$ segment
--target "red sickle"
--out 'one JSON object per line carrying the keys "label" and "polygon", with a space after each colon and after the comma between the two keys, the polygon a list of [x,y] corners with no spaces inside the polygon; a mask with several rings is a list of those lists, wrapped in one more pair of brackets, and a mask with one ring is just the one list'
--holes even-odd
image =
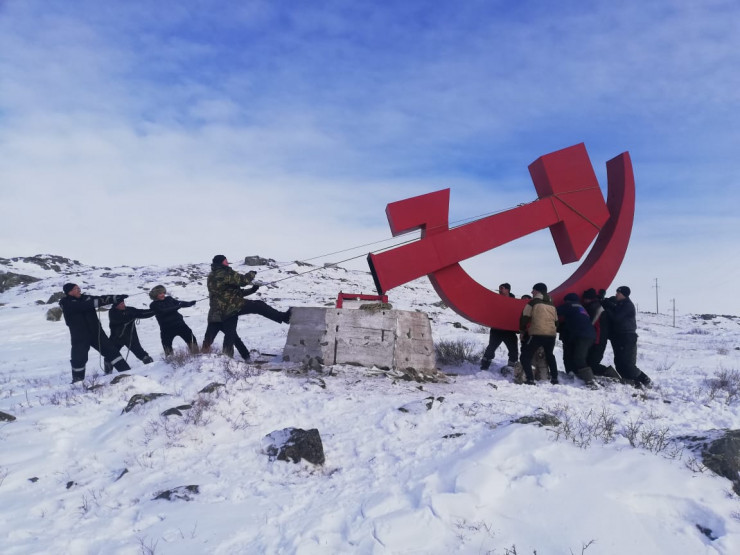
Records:
{"label": "red sickle", "polygon": [[567,281],[552,292],[553,300],[558,304],[569,291],[581,292],[589,287],[606,288],[615,277],[625,253],[631,231],[634,208],[634,182],[628,152],[607,163],[609,194],[608,208],[604,201],[583,143],[538,158],[528,167],[540,200],[451,230],[448,226],[449,189],[388,204],[386,211],[393,235],[421,228],[422,236],[420,241],[367,257],[379,293],[427,274],[442,300],[465,318],[490,327],[516,330],[524,301],[502,296],[480,285],[465,272],[458,262],[549,226],[562,263],[574,262],[581,257],[595,236],[599,236],[589,255],[581,266]]}

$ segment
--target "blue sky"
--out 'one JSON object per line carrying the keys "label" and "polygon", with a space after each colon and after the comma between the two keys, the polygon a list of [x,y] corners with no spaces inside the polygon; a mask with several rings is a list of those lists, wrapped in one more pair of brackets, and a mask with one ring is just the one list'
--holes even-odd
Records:
{"label": "blue sky", "polygon": [[[526,166],[539,156],[584,141],[605,192],[605,161],[626,150],[632,155],[637,186],[637,207],[632,242],[616,284],[629,284],[640,309],[655,310],[654,279],[658,278],[661,313],[675,300],[678,311],[740,314],[740,299],[731,288],[740,281],[737,159],[740,141],[740,5],[732,1],[578,2],[434,1],[374,2],[140,1],[128,2],[0,0],[0,198],[4,214],[0,226],[0,257],[47,252],[69,256],[91,264],[163,264],[206,261],[220,251],[234,259],[253,253],[293,261],[390,237],[384,211],[386,203],[447,187],[452,188],[451,221],[509,208],[536,197]],[[474,277],[491,288],[508,280],[519,295],[539,280],[555,288],[578,266],[561,266],[545,230],[464,263]]]}

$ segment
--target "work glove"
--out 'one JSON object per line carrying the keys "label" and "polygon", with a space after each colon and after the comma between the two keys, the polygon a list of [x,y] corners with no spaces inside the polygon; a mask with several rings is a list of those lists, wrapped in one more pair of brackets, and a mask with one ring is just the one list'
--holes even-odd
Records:
{"label": "work glove", "polygon": [[248,272],[245,275],[250,282],[256,277],[256,271],[253,270]]}
{"label": "work glove", "polygon": [[191,307],[195,305],[196,303],[196,301],[192,301],[188,302],[185,302],[184,305],[186,307]]}

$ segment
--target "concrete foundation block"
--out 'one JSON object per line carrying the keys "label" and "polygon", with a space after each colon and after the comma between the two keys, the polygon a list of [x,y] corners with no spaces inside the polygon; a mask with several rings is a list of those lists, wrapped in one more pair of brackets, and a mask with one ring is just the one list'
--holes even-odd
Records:
{"label": "concrete foundation block", "polygon": [[345,364],[405,371],[412,369],[420,374],[436,374],[436,359],[429,320],[426,313],[395,310],[374,310],[307,307],[293,307],[291,314],[291,320],[286,343],[283,353],[283,360],[297,362],[320,359],[324,365]]}

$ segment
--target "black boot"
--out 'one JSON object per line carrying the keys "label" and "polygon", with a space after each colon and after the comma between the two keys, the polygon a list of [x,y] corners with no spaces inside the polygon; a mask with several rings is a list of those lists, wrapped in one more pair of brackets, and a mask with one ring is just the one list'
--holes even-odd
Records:
{"label": "black boot", "polygon": [[107,374],[111,374],[113,370],[113,367],[112,363],[106,360],[104,360],[104,373]]}
{"label": "black boot", "polygon": [[72,384],[83,381],[85,377],[85,369],[84,367],[80,369],[72,369]]}
{"label": "black boot", "polygon": [[489,370],[491,364],[491,360],[484,357],[481,361],[480,368],[482,370]]}
{"label": "black boot", "polygon": [[113,360],[112,363],[113,367],[119,372],[122,372],[131,369],[124,358],[120,356],[119,357]]}
{"label": "black boot", "polygon": [[143,364],[149,364],[153,363],[153,359],[148,355],[145,355],[141,360]]}
{"label": "black boot", "polygon": [[637,379],[638,382],[644,387],[649,389],[652,388],[652,380],[643,372],[642,371],[640,375]]}

